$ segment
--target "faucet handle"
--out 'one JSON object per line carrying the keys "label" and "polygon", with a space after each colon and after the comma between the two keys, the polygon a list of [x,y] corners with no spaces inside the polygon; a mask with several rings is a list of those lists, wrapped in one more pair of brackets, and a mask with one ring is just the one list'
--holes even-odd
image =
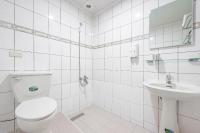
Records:
{"label": "faucet handle", "polygon": [[166,73],[166,77],[167,79],[171,78],[171,76],[169,72],[167,75]]}
{"label": "faucet handle", "polygon": [[85,75],[84,74],[84,79],[88,79],[89,78]]}
{"label": "faucet handle", "polygon": [[167,81],[171,81],[172,79],[172,77],[170,73],[166,74],[166,79]]}

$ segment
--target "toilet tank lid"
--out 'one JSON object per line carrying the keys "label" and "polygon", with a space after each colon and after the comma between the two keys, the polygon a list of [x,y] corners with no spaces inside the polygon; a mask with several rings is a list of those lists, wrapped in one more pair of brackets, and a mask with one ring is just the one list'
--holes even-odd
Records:
{"label": "toilet tank lid", "polygon": [[33,71],[26,71],[28,72],[24,71],[22,72],[15,72],[8,74],[11,76],[26,76],[39,75],[52,75],[52,73],[50,72],[45,72],[41,71],[43,72]]}

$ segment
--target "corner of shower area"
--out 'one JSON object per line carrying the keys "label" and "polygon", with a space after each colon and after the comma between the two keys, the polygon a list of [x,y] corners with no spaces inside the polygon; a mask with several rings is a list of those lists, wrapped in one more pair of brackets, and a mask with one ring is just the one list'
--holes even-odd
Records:
{"label": "corner of shower area", "polygon": [[[72,69],[77,68],[78,68],[78,73],[76,76],[77,80],[78,79],[78,84],[77,81],[73,83],[72,81],[72,84],[76,84],[77,86],[76,94],[78,94],[74,97],[75,99],[75,100],[72,107],[74,107],[75,111],[74,109],[71,114],[69,116],[71,119],[73,121],[86,114],[81,112],[83,109],[91,105],[92,103],[92,53],[91,48],[93,48],[89,46],[84,44],[86,35],[86,29],[84,24],[80,22],[79,24],[78,31],[78,42],[73,44],[75,44],[75,47],[78,47],[78,52],[73,51],[73,48],[71,48],[71,54],[78,54],[78,67],[71,66],[72,71],[77,71]],[[71,72],[71,76],[75,76],[73,72]],[[75,90],[71,90],[74,89],[72,86],[70,91],[75,91]],[[71,64],[73,63],[72,61]],[[78,78],[77,77],[78,75]]]}

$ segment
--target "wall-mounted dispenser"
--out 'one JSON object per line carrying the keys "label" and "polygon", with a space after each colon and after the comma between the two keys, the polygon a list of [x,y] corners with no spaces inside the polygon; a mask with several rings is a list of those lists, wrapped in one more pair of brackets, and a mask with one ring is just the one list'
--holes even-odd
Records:
{"label": "wall-mounted dispenser", "polygon": [[132,61],[130,62],[135,64],[136,62],[136,65],[139,61],[139,45],[137,44],[133,46],[132,47],[130,60]]}
{"label": "wall-mounted dispenser", "polygon": [[137,44],[133,46],[131,52],[131,58],[137,58],[139,55],[139,45]]}

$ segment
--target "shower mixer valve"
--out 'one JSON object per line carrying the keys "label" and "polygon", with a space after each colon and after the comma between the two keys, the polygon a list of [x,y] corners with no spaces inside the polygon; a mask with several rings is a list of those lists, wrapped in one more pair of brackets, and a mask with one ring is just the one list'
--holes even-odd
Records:
{"label": "shower mixer valve", "polygon": [[85,74],[84,76],[79,78],[80,85],[83,87],[85,87],[88,83],[88,78]]}

